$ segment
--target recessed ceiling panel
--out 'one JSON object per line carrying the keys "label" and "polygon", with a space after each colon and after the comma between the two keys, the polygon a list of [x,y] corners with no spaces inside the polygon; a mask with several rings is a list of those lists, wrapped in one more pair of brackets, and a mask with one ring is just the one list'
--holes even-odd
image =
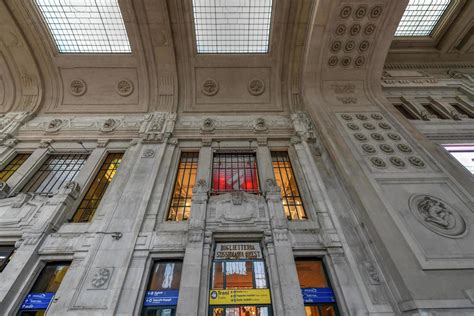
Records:
{"label": "recessed ceiling panel", "polygon": [[395,36],[429,36],[452,0],[410,0],[407,7],[395,33]]}
{"label": "recessed ceiling panel", "polygon": [[269,49],[269,40],[272,10],[272,0],[193,0],[194,25],[195,29],[197,53],[268,53]]}
{"label": "recessed ceiling panel", "polygon": [[117,0],[35,0],[45,20],[60,53],[131,53],[131,48],[120,9]]}

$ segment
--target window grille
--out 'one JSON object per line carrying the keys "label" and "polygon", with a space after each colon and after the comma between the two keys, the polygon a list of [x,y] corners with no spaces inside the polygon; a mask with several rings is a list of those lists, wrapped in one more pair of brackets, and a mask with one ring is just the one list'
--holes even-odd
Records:
{"label": "window grille", "polygon": [[278,151],[271,153],[272,157],[272,162],[276,181],[280,188],[285,214],[289,220],[302,219],[307,219],[307,217],[303,205],[301,197],[296,181],[292,166],[287,152]]}
{"label": "window grille", "polygon": [[192,190],[195,184],[198,162],[199,153],[195,152],[189,152],[187,153],[182,153],[180,159],[178,170],[174,187],[172,199],[168,216],[168,220],[177,221],[188,220],[190,213],[192,198]]}
{"label": "window grille", "polygon": [[83,166],[88,156],[87,154],[54,154],[49,156],[45,163],[40,168],[21,191],[24,192],[30,192],[47,194],[56,192],[65,182],[73,180],[77,175]]}
{"label": "window grille", "polygon": [[90,222],[99,205],[99,204],[109,185],[115,175],[123,157],[123,153],[112,153],[107,155],[106,159],[102,165],[99,171],[84,197],[72,220],[73,223]]}
{"label": "window grille", "polygon": [[35,0],[36,3],[50,31],[60,53],[131,53],[131,48],[119,5],[117,0],[95,0],[91,1],[69,0]]}
{"label": "window grille", "polygon": [[28,158],[31,154],[17,154],[14,158],[14,159],[9,162],[1,172],[0,170],[0,181],[6,182],[21,166]]}
{"label": "window grille", "polygon": [[212,184],[212,193],[215,194],[237,191],[244,191],[250,193],[259,193],[259,186],[256,157],[255,153],[215,153],[213,161]]}

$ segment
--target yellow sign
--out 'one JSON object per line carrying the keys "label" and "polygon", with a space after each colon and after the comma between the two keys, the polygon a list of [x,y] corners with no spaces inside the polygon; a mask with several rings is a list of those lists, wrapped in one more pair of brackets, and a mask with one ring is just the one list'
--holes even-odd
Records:
{"label": "yellow sign", "polygon": [[269,289],[231,289],[227,290],[210,290],[209,305],[229,305],[260,304],[271,304],[271,300],[270,293]]}

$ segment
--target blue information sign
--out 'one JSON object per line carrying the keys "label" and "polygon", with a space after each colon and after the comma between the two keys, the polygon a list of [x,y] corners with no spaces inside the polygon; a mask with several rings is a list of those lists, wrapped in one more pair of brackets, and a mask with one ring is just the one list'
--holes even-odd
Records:
{"label": "blue information sign", "polygon": [[305,303],[332,303],[336,302],[334,294],[332,289],[330,288],[303,288],[301,289],[304,302]]}
{"label": "blue information sign", "polygon": [[144,306],[148,307],[153,306],[170,306],[177,305],[179,293],[179,290],[165,290],[161,291],[147,291],[145,297]]}
{"label": "blue information sign", "polygon": [[36,310],[43,309],[43,310],[47,309],[55,294],[56,293],[52,293],[48,292],[49,293],[31,293],[27,295],[20,308],[22,310]]}

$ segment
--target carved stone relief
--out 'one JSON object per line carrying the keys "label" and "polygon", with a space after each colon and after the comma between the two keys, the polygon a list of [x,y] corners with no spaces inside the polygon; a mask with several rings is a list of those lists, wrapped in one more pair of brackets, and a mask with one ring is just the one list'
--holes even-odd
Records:
{"label": "carved stone relief", "polygon": [[81,96],[85,94],[87,90],[87,86],[84,80],[80,79],[75,79],[70,82],[69,90],[70,92],[73,96]]}
{"label": "carved stone relief", "polygon": [[45,132],[49,133],[53,133],[58,132],[61,128],[63,124],[63,120],[59,119],[54,119],[50,121],[46,127]]}
{"label": "carved stone relief", "polygon": [[118,122],[114,119],[110,118],[106,120],[105,120],[100,128],[101,132],[105,133],[109,133],[113,131],[114,131],[118,124]]}
{"label": "carved stone relief", "polygon": [[124,97],[128,96],[132,94],[134,90],[134,85],[132,81],[128,79],[122,79],[117,83],[116,90],[119,95]]}
{"label": "carved stone relief", "polygon": [[101,268],[96,268],[96,272],[93,275],[91,281],[91,286],[88,288],[91,289],[103,290],[107,289],[114,269],[113,267],[99,267]]}
{"label": "carved stone relief", "polygon": [[339,14],[336,19],[339,20],[335,27],[332,38],[330,37],[328,64],[331,68],[339,65],[346,68],[352,66],[357,68],[365,66],[367,57],[370,53],[377,25],[384,11],[382,5],[369,6],[361,4],[355,5],[347,1],[339,8]]}
{"label": "carved stone relief", "polygon": [[155,151],[152,149],[147,149],[143,152],[142,157],[143,158],[153,158],[155,155]]}
{"label": "carved stone relief", "polygon": [[423,194],[414,194],[409,199],[409,204],[410,210],[418,221],[424,226],[431,231],[442,236],[452,238],[462,238],[467,232],[467,227],[464,219],[460,213],[453,207],[449,204],[436,197]]}
{"label": "carved stone relief", "polygon": [[[404,172],[413,171],[426,168],[426,163],[419,157],[412,154],[416,154],[410,146],[406,144],[401,135],[393,131],[392,125],[387,122],[382,114],[366,112],[367,113],[342,113],[338,115],[338,118],[345,128],[355,146],[357,147],[362,156],[366,156],[369,167],[376,168],[371,171],[382,172]],[[411,157],[406,155],[411,153]]]}
{"label": "carved stone relief", "polygon": [[201,89],[202,93],[208,96],[213,96],[217,94],[219,89],[219,86],[217,82],[213,79],[207,79],[202,83],[202,87]]}
{"label": "carved stone relief", "polygon": [[263,80],[259,79],[254,79],[250,81],[248,85],[248,90],[251,95],[257,96],[262,94],[265,90],[265,83]]}

